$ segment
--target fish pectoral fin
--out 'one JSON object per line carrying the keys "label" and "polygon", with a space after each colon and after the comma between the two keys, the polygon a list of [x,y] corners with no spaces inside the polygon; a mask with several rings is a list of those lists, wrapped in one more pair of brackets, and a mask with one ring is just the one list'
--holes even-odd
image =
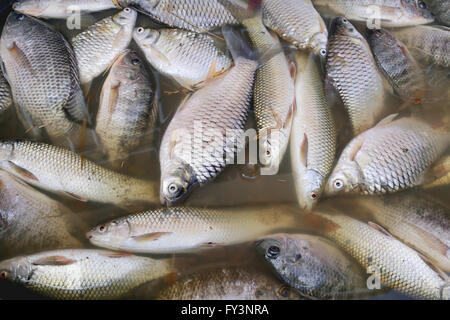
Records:
{"label": "fish pectoral fin", "polygon": [[88,199],[82,197],[70,192],[64,191],[64,193],[70,197],[79,201],[86,202],[88,202]]}
{"label": "fish pectoral fin", "polygon": [[22,69],[29,71],[32,76],[37,77],[37,73],[33,68],[30,62],[27,57],[21,49],[17,46],[16,42],[12,42],[7,44],[6,47],[9,53],[13,58],[16,62],[18,64],[23,66]]}
{"label": "fish pectoral fin", "polygon": [[447,258],[448,258],[446,253],[450,251],[450,248],[443,242],[438,238],[432,234],[428,232],[427,232],[419,227],[409,223],[406,223],[415,231],[416,235],[419,235],[427,245],[434,249]]}
{"label": "fish pectoral fin", "polygon": [[400,113],[394,113],[384,118],[377,123],[374,127],[374,128],[378,128],[383,127],[389,124],[395,120],[399,114]]}
{"label": "fish pectoral fin", "polygon": [[168,284],[172,284],[176,282],[180,277],[179,273],[175,272],[172,272],[168,274],[163,278],[164,283]]}
{"label": "fish pectoral fin", "polygon": [[418,256],[432,269],[441,276],[442,279],[447,282],[450,282],[450,278],[449,277],[445,272],[426,256],[418,252],[417,251]]}
{"label": "fish pectoral fin", "polygon": [[390,233],[384,228],[378,224],[375,223],[371,221],[370,220],[367,224],[374,229],[378,231],[391,238],[395,239],[395,237],[393,237],[391,233]]}
{"label": "fish pectoral fin", "polygon": [[300,151],[299,149],[300,155],[300,160],[305,168],[306,166],[307,168],[307,164],[308,146],[308,138],[306,133],[304,133],[304,136],[302,141],[300,145]]}
{"label": "fish pectoral fin", "polygon": [[17,165],[13,162],[11,161],[7,161],[6,163],[6,167],[7,167],[13,171],[16,174],[22,178],[26,180],[30,180],[34,181],[39,182],[39,179],[32,173],[26,169],[23,168]]}
{"label": "fish pectoral fin", "polygon": [[424,175],[422,183],[424,188],[427,188],[427,184],[431,184],[440,179],[446,176],[450,175],[450,156],[446,156],[440,159],[431,166]]}
{"label": "fish pectoral fin", "polygon": [[32,263],[33,265],[60,266],[68,265],[73,264],[77,262],[77,260],[70,259],[66,257],[62,256],[46,256],[48,257],[44,257],[37,260]]}
{"label": "fish pectoral fin", "polygon": [[105,253],[101,253],[98,255],[104,256],[110,258],[117,258],[128,257],[132,256],[132,254],[125,252],[109,252]]}
{"label": "fish pectoral fin", "polygon": [[165,235],[169,235],[174,233],[172,232],[152,232],[154,233],[149,233],[137,236],[133,236],[132,239],[138,242],[143,242],[154,241],[158,240]]}

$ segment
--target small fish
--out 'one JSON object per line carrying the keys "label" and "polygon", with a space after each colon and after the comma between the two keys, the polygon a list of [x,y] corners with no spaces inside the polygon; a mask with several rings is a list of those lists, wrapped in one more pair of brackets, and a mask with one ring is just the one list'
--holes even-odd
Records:
{"label": "small fish", "polygon": [[304,300],[304,298],[293,289],[285,285],[276,277],[257,268],[249,266],[241,267],[223,267],[206,270],[184,277],[160,291],[157,296],[157,300]]}
{"label": "small fish", "polygon": [[232,31],[228,31],[234,60],[234,66],[224,75],[210,82],[205,86],[186,98],[179,107],[164,134],[160,149],[161,185],[160,195],[161,203],[171,205],[187,197],[188,193],[195,187],[206,183],[212,180],[224,170],[225,166],[233,161],[235,153],[242,149],[244,142],[241,138],[249,111],[256,71],[260,63],[240,54],[246,50],[237,47],[242,45],[242,39],[235,40]]}
{"label": "small fish", "polygon": [[433,128],[423,121],[410,117],[395,119],[397,115],[391,115],[383,120],[373,128],[354,138],[344,149],[329,179],[325,190],[328,195],[334,195],[343,191],[364,194],[380,194],[396,192],[423,184],[427,182],[427,172],[433,164],[439,159],[450,143],[450,134]]}
{"label": "small fish", "polygon": [[317,55],[324,57],[326,56],[328,31],[322,18],[316,10],[310,0],[298,1],[300,0],[263,0],[263,15],[264,23],[268,28],[273,30],[282,38],[301,49],[310,49]]}
{"label": "small fish", "polygon": [[4,171],[0,171],[0,256],[4,257],[14,255],[51,249],[72,248],[82,247],[81,241],[76,237],[76,233],[86,228],[86,225],[72,212],[67,207],[29,186],[23,182]]}
{"label": "small fish", "polygon": [[182,86],[190,90],[198,89],[212,79],[228,70],[232,65],[232,59],[228,57],[225,50],[216,45],[214,38],[207,34],[201,34],[190,31],[186,31],[177,29],[151,29],[137,28],[134,32],[133,37],[136,42],[144,53],[149,63],[159,72],[164,75],[171,77]]}
{"label": "small fish", "polygon": [[12,104],[12,99],[10,87],[7,81],[4,77],[3,73],[0,67],[0,115],[8,109]]}
{"label": "small fish", "polygon": [[411,52],[417,59],[426,63],[439,65],[445,67],[450,67],[450,60],[448,52],[450,52],[450,29],[442,26],[414,26],[416,27],[404,28],[391,31],[393,35],[405,44]]}
{"label": "small fish", "polygon": [[376,62],[380,69],[395,91],[404,101],[417,102],[421,102],[424,96],[425,90],[425,78],[421,68],[409,52],[406,46],[385,29],[367,29],[368,37],[368,42],[370,45]]}
{"label": "small fish", "polygon": [[113,0],[17,0],[12,7],[14,11],[40,18],[53,19],[63,19],[71,17],[78,14],[92,13],[117,8]]}
{"label": "small fish", "polygon": [[134,288],[149,281],[163,277],[173,272],[170,259],[154,259],[136,256],[130,254],[99,250],[83,249],[67,249],[61,250],[48,251],[36,254],[14,258],[0,262],[0,279],[14,281],[25,287],[45,296],[57,299],[80,300],[103,299],[115,299],[120,298]]}
{"label": "small fish", "polygon": [[446,0],[423,0],[426,4],[429,9],[436,17],[438,22],[450,27],[450,2]]}
{"label": "small fish", "polygon": [[392,195],[362,197],[354,198],[357,204],[369,210],[371,218],[378,224],[404,243],[415,249],[428,258],[438,267],[446,272],[450,272],[450,209],[442,205],[431,197],[409,192]]}
{"label": "small fish", "polygon": [[153,19],[161,23],[169,26],[173,28],[178,28],[192,31],[201,32],[209,31],[218,27],[222,27],[226,25],[239,24],[231,13],[226,9],[221,0],[116,0],[119,5],[123,8],[129,6],[134,7],[141,12],[148,15]]}
{"label": "small fish", "polygon": [[153,182],[130,177],[104,168],[94,163],[67,149],[33,141],[0,142],[0,167],[32,185],[53,192],[62,193],[83,202],[92,201],[114,204],[123,207],[131,206],[142,203],[154,203],[158,201],[158,186]]}
{"label": "small fish", "polygon": [[79,75],[74,54],[70,45],[59,32],[49,25],[35,18],[11,11],[2,32],[0,47],[0,53],[4,66],[5,76],[10,84],[14,102],[19,115],[26,129],[32,129],[33,135],[37,138],[42,138],[44,132],[52,139],[67,136],[74,130],[78,129],[77,123],[81,123],[87,115],[86,105],[80,85]]}
{"label": "small fish", "polygon": [[285,230],[293,228],[296,224],[297,212],[291,208],[283,206],[277,207],[251,207],[223,209],[211,209],[176,207],[157,209],[124,217],[98,226],[89,231],[87,236],[94,245],[115,250],[121,250],[129,252],[154,253],[164,253],[183,252],[236,244],[254,240],[261,236],[269,234],[277,230]]}
{"label": "small fish", "polygon": [[110,66],[120,53],[126,49],[132,40],[132,35],[137,17],[137,12],[130,8],[126,8],[115,15],[101,20],[77,35],[72,41],[73,46],[80,73],[81,84],[89,84],[95,78],[100,75]]}
{"label": "small fish", "polygon": [[316,212],[308,217],[305,221],[313,226],[320,226],[316,231],[334,242],[342,249],[356,260],[369,273],[381,282],[382,288],[385,286],[417,299],[450,300],[450,286],[441,276],[424,261],[418,253],[398,240],[364,223],[340,213],[332,214],[321,212]]}
{"label": "small fish", "polygon": [[111,67],[109,74],[103,85],[100,97],[100,101],[99,110],[97,114],[96,131],[101,142],[107,151],[110,160],[121,160],[126,158],[130,152],[134,151],[138,147],[149,127],[152,128],[156,120],[158,110],[158,106],[155,96],[154,86],[147,71],[144,63],[135,52],[129,50],[120,55]]}
{"label": "small fish", "polygon": [[367,41],[347,19],[339,17],[333,20],[327,55],[326,60],[326,67],[327,77],[341,98],[348,113],[352,124],[354,136],[370,128],[383,117],[385,110],[385,90],[382,76],[379,72]]}
{"label": "small fish", "polygon": [[397,27],[433,23],[434,17],[423,1],[417,0],[359,0],[355,1],[349,0],[312,0],[313,5],[321,15],[327,18],[341,16],[353,21],[358,21],[376,24],[380,24],[384,27]]}
{"label": "small fish", "polygon": [[322,195],[326,180],[332,168],[336,151],[336,129],[332,113],[326,99],[319,68],[314,58],[305,53],[298,52],[295,56],[297,71],[295,90],[297,105],[294,113],[291,140],[291,162],[298,202],[301,208],[311,210],[317,203]]}
{"label": "small fish", "polygon": [[329,241],[321,237],[303,234],[275,234],[259,240],[256,246],[259,253],[263,256],[265,260],[284,281],[289,285],[297,289],[306,296],[318,299],[341,299],[355,297],[357,290],[364,291],[366,288],[366,282],[363,277],[361,268],[353,259],[349,257]]}

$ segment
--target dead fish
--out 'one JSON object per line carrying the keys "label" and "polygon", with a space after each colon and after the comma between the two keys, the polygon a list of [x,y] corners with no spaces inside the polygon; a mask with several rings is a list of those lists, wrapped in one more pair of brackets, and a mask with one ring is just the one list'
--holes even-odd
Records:
{"label": "dead fish", "polygon": [[217,45],[213,37],[207,34],[200,34],[195,32],[176,29],[145,29],[141,27],[134,30],[133,38],[144,53],[149,63],[159,72],[164,75],[171,77],[178,83],[189,90],[194,90],[203,86],[209,81],[228,70],[232,64],[232,59],[226,55],[226,51]]}
{"label": "dead fish", "polygon": [[436,16],[438,22],[442,23],[448,27],[450,27],[450,3],[446,0],[426,0],[422,1],[425,2],[430,11]]}
{"label": "dead fish", "polygon": [[376,62],[380,69],[395,91],[404,101],[410,101],[414,103],[420,103],[423,99],[426,88],[424,75],[422,69],[411,55],[405,45],[385,29],[368,29],[368,42],[370,45]]}
{"label": "dead fish", "polygon": [[326,99],[319,68],[314,58],[305,53],[296,53],[295,57],[297,70],[295,89],[297,104],[294,114],[291,138],[291,163],[298,202],[301,208],[311,210],[318,202],[322,195],[326,180],[332,168],[336,151],[336,128],[331,110]]}
{"label": "dead fish", "polygon": [[248,266],[242,267],[224,267],[207,270],[184,277],[160,291],[157,296],[157,300],[303,300],[301,296],[294,289],[290,288],[284,284],[274,276],[254,267]]}
{"label": "dead fish", "polygon": [[428,124],[412,117],[405,117],[397,119],[395,114],[384,119],[373,128],[354,138],[344,149],[329,179],[325,190],[328,195],[334,195],[341,192],[350,192],[364,194],[380,194],[396,192],[426,183],[431,177],[433,172],[430,168],[440,157],[449,145],[450,141],[450,134],[433,128]]}
{"label": "dead fish", "polygon": [[92,244],[101,247],[130,252],[153,253],[165,253],[182,252],[231,245],[251,241],[275,231],[293,229],[296,224],[297,212],[288,206],[279,206],[277,207],[252,207],[213,209],[176,207],[157,209],[120,218],[93,228],[87,235]]}
{"label": "dead fish", "polygon": [[438,173],[436,177],[436,180],[431,179],[432,181],[428,184],[421,186],[425,189],[437,187],[441,187],[450,185],[450,156],[446,156],[441,159],[440,159],[438,164],[436,166],[435,164],[435,169]]}
{"label": "dead fish", "polygon": [[289,285],[297,289],[307,297],[319,299],[340,299],[356,297],[358,291],[362,292],[367,290],[366,283],[362,275],[361,267],[351,258],[326,239],[321,237],[304,234],[276,234],[265,237],[259,240],[256,246],[257,250],[264,258],[267,264],[271,266],[275,272]]}
{"label": "dead fish", "polygon": [[97,114],[96,131],[101,142],[106,150],[110,160],[122,160],[126,158],[130,152],[134,151],[139,145],[148,129],[153,127],[155,123],[158,110],[158,105],[155,95],[155,86],[151,81],[150,76],[146,70],[145,64],[134,51],[127,50],[120,56],[117,59],[111,67],[109,74],[103,85],[100,97],[100,101],[99,110]]}
{"label": "dead fish", "polygon": [[357,135],[373,126],[384,114],[385,110],[385,91],[382,77],[378,70],[369,46],[365,39],[347,19],[339,17],[333,20],[326,61],[326,67],[327,77],[341,98],[348,113],[352,124],[354,135]]}
{"label": "dead fish", "polygon": [[203,32],[227,25],[238,24],[231,13],[222,4],[222,0],[132,0],[116,0],[121,7],[131,6],[155,20],[170,27],[199,32]]}
{"label": "dead fish", "polygon": [[81,84],[89,84],[95,78],[100,75],[111,65],[118,55],[126,49],[132,40],[132,35],[137,17],[137,12],[130,8],[125,8],[120,12],[113,16],[108,17],[99,21],[82,32],[72,39],[72,43],[74,50],[80,73]]}
{"label": "dead fish", "polygon": [[27,129],[32,129],[35,137],[42,137],[43,130],[51,138],[58,138],[67,135],[78,127],[76,123],[81,123],[87,115],[86,106],[80,84],[78,71],[75,60],[74,54],[69,44],[59,32],[55,31],[53,27],[37,19],[15,12],[11,12],[3,29],[0,47],[0,54],[4,64],[5,76],[10,84],[14,102],[22,122]]}
{"label": "dead fish", "polygon": [[[235,65],[224,75],[210,82],[205,86],[186,98],[179,107],[164,134],[160,148],[161,188],[160,192],[161,202],[171,205],[180,200],[186,198],[187,194],[196,186],[205,184],[213,179],[223,171],[225,166],[233,161],[235,153],[242,149],[244,142],[241,138],[248,114],[253,87],[255,73],[258,67],[258,62],[245,57],[238,52],[240,48],[234,43],[235,49],[232,48]],[[232,33],[229,37],[235,37]],[[236,40],[232,39],[230,43]]]}
{"label": "dead fish", "polygon": [[393,35],[405,44],[411,52],[418,60],[431,64],[437,64],[444,67],[450,67],[450,60],[448,52],[450,52],[450,29],[442,26],[414,26],[416,27],[404,28],[391,31]]}
{"label": "dead fish", "polygon": [[14,11],[40,18],[57,19],[62,19],[72,17],[77,14],[82,14],[91,13],[117,8],[113,0],[17,0],[12,7]]}
{"label": "dead fish", "polygon": [[4,78],[3,73],[0,68],[0,115],[8,109],[12,104],[12,98],[11,94],[10,87],[6,79]]}
{"label": "dead fish", "polygon": [[82,242],[77,238],[76,233],[86,228],[85,223],[66,207],[60,203],[52,199],[4,171],[0,171],[0,229],[1,257],[52,249],[73,248],[82,247]]}
{"label": "dead fish", "polygon": [[375,24],[379,24],[384,27],[394,27],[407,26],[432,23],[434,20],[434,16],[428,9],[425,3],[419,0],[360,0],[356,1],[342,0],[312,0],[313,5],[322,16],[327,17],[333,17],[342,16],[353,21],[360,21]]}
{"label": "dead fish", "polygon": [[379,288],[388,287],[418,299],[446,300],[450,299],[450,286],[440,275],[425,262],[418,253],[398,240],[364,223],[340,213],[330,214],[323,212],[316,212],[305,218],[304,224],[315,227],[315,231],[331,240],[356,260],[372,277],[366,282],[377,289],[377,282],[381,284]]}
{"label": "dead fish", "polygon": [[134,288],[149,281],[163,277],[173,272],[170,259],[154,259],[136,256],[130,254],[99,250],[83,249],[66,249],[49,251],[31,255],[18,257],[0,262],[0,279],[14,281],[29,289],[45,296],[57,299],[80,300],[120,298]]}
{"label": "dead fish", "polygon": [[92,201],[114,204],[123,207],[129,207],[137,204],[157,202],[158,196],[158,186],[153,182],[130,177],[104,168],[86,159],[82,159],[80,155],[63,148],[32,141],[12,141],[0,143],[0,167],[32,185],[53,192],[62,193],[83,202]]}

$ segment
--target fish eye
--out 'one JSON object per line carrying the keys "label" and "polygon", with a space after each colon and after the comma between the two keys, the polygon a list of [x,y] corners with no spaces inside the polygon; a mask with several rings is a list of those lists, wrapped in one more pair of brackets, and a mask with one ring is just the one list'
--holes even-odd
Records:
{"label": "fish eye", "polygon": [[422,9],[426,9],[427,7],[425,3],[423,1],[419,1],[419,7]]}
{"label": "fish eye", "polygon": [[173,194],[178,192],[179,188],[177,184],[173,183],[171,183],[168,188],[169,192]]}
{"label": "fish eye", "polygon": [[269,148],[265,150],[265,154],[267,157],[271,157],[272,155],[271,151]]}
{"label": "fish eye", "polygon": [[319,54],[323,57],[325,57],[327,53],[326,49],[321,49],[319,52]]}
{"label": "fish eye", "polygon": [[289,295],[290,290],[289,287],[285,286],[282,286],[278,291],[279,294],[283,297],[288,297]]}
{"label": "fish eye", "polygon": [[138,35],[139,34],[142,34],[144,32],[144,28],[143,27],[139,27],[137,30]]}
{"label": "fish eye", "polygon": [[125,14],[126,13],[130,13],[131,11],[131,9],[127,7],[127,8],[124,9]]}
{"label": "fish eye", "polygon": [[346,24],[348,23],[348,20],[346,18],[342,18],[342,20],[341,21]]}
{"label": "fish eye", "polygon": [[135,58],[131,60],[131,63],[136,66],[140,64],[140,60]]}
{"label": "fish eye", "polygon": [[106,231],[107,230],[107,226],[103,225],[102,225],[98,227],[98,231],[102,233]]}
{"label": "fish eye", "polygon": [[6,280],[8,276],[8,272],[6,271],[1,271],[0,274],[0,279],[2,280]]}
{"label": "fish eye", "polygon": [[334,185],[336,189],[341,189],[344,185],[343,181],[339,179],[338,179],[334,181]]}
{"label": "fish eye", "polygon": [[312,199],[315,200],[319,197],[318,196],[316,193],[312,193],[311,196]]}
{"label": "fish eye", "polygon": [[267,256],[271,259],[276,259],[280,253],[280,248],[277,246],[270,246],[267,251]]}
{"label": "fish eye", "polygon": [[22,21],[24,18],[25,17],[24,14],[19,14],[16,19],[19,21]]}

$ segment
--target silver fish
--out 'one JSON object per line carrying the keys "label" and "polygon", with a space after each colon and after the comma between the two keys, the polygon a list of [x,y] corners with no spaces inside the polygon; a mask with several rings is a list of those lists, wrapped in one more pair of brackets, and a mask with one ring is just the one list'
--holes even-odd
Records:
{"label": "silver fish", "polygon": [[0,115],[8,109],[12,104],[12,99],[10,87],[7,81],[4,77],[3,73],[0,68]]}

